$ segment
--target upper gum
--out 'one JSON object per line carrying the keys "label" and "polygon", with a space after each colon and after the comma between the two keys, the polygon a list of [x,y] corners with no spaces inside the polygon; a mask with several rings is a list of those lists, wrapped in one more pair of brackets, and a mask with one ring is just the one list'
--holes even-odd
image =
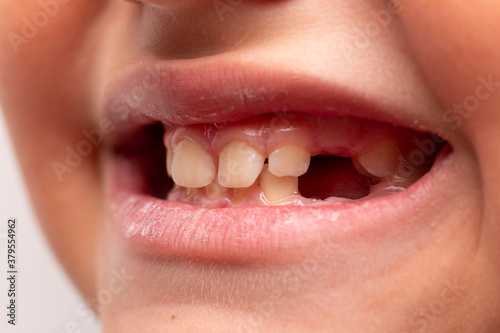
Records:
{"label": "upper gum", "polygon": [[[348,157],[353,157],[363,153],[379,142],[388,141],[398,142],[403,132],[401,128],[397,128],[388,124],[378,123],[368,120],[343,117],[299,116],[286,120],[289,126],[278,131],[275,122],[272,128],[272,115],[265,115],[256,117],[242,122],[221,124],[200,124],[167,128],[164,139],[166,147],[170,150],[174,148],[178,142],[186,138],[195,142],[212,155],[216,164],[220,153],[227,144],[234,140],[244,140],[267,157],[275,149],[284,144],[297,144],[309,150],[312,156],[320,154],[338,155]],[[336,133],[332,133],[326,130],[332,126],[336,129]]]}

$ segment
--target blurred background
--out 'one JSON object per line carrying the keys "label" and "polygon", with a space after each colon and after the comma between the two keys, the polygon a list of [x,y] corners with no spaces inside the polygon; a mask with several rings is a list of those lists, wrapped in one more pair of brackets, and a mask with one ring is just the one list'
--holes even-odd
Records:
{"label": "blurred background", "polygon": [[[1,314],[0,332],[5,333],[15,332],[30,333],[94,333],[101,332],[98,322],[63,271],[53,256],[38,224],[33,210],[30,204],[27,191],[14,152],[3,116],[0,109],[0,265],[1,273],[0,294]],[[17,238],[18,250],[17,254],[18,268],[17,320],[15,326],[7,324],[6,312],[8,283],[7,278],[7,220],[11,217],[17,218]]]}

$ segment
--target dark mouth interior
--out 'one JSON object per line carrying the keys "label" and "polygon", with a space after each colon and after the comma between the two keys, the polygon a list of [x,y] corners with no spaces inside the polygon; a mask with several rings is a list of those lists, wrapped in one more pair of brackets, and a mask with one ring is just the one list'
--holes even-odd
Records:
{"label": "dark mouth interior", "polygon": [[319,155],[311,158],[311,163],[309,169],[303,176],[299,177],[299,191],[303,197],[310,198],[314,198],[323,200],[329,197],[342,197],[350,199],[359,199],[368,195],[372,185],[376,184],[376,179],[362,175],[356,170],[350,158],[345,158],[337,156],[323,155]]}
{"label": "dark mouth interior", "polygon": [[121,144],[116,148],[115,153],[120,155],[124,161],[129,162],[135,174],[134,176],[141,179],[136,183],[140,185],[140,191],[145,194],[161,199],[165,199],[168,193],[173,187],[174,183],[168,176],[166,172],[166,151],[163,142],[164,129],[162,123],[156,123],[142,128],[128,137],[126,141]]}
{"label": "dark mouth interior", "polygon": [[[311,163],[307,173],[299,178],[299,192],[303,197],[323,200],[330,197],[341,197],[351,199],[359,199],[368,195],[372,186],[380,182],[379,178],[360,174],[354,166],[350,158],[326,155],[319,155],[311,158]],[[140,190],[145,194],[164,200],[174,185],[173,181],[169,178],[166,172],[166,151],[163,143],[164,127],[160,122],[144,127],[130,137],[128,141],[119,146],[115,151],[132,164],[139,181]],[[424,168],[424,174],[431,169],[436,156],[445,144],[441,144]]]}

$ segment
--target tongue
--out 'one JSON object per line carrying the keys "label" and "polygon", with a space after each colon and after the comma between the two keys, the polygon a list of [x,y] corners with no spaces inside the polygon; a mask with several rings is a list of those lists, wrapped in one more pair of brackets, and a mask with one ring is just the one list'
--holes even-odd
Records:
{"label": "tongue", "polygon": [[341,197],[351,199],[359,199],[368,195],[372,184],[371,178],[359,174],[354,167],[350,158],[344,158],[336,156],[319,155],[312,158],[308,172],[299,178],[299,191],[302,196],[308,198],[317,198],[323,200],[330,197]]}

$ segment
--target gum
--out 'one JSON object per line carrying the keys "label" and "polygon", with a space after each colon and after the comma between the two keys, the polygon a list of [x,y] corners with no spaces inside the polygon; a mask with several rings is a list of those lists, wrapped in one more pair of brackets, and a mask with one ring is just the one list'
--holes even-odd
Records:
{"label": "gum", "polygon": [[425,137],[425,134],[416,132],[409,129],[398,127],[369,120],[346,117],[300,116],[285,115],[288,117],[276,115],[265,115],[252,118],[242,122],[218,124],[200,124],[165,128],[164,144],[170,150],[174,149],[177,143],[183,139],[187,138],[197,143],[211,155],[217,166],[219,153],[231,140],[239,139],[247,142],[267,157],[275,149],[285,143],[295,143],[309,150],[312,156],[321,154],[348,157],[354,157],[364,152],[377,143],[386,140],[391,140],[396,144],[404,156],[415,148],[412,140],[418,137]]}
{"label": "gum", "polygon": [[360,202],[404,191],[410,184],[395,183],[391,181],[384,181],[371,187],[369,195],[359,199],[350,199],[339,197],[330,197],[323,200],[312,198],[306,198],[300,195],[295,195],[277,202],[271,204],[266,201],[261,189],[258,186],[252,189],[245,199],[238,203],[234,203],[231,190],[227,190],[218,198],[214,200],[209,200],[203,193],[203,189],[188,189],[177,186],[168,194],[167,200],[172,201],[179,201],[200,207],[207,208],[230,208],[239,207],[277,205],[310,206],[333,205],[354,202]]}

